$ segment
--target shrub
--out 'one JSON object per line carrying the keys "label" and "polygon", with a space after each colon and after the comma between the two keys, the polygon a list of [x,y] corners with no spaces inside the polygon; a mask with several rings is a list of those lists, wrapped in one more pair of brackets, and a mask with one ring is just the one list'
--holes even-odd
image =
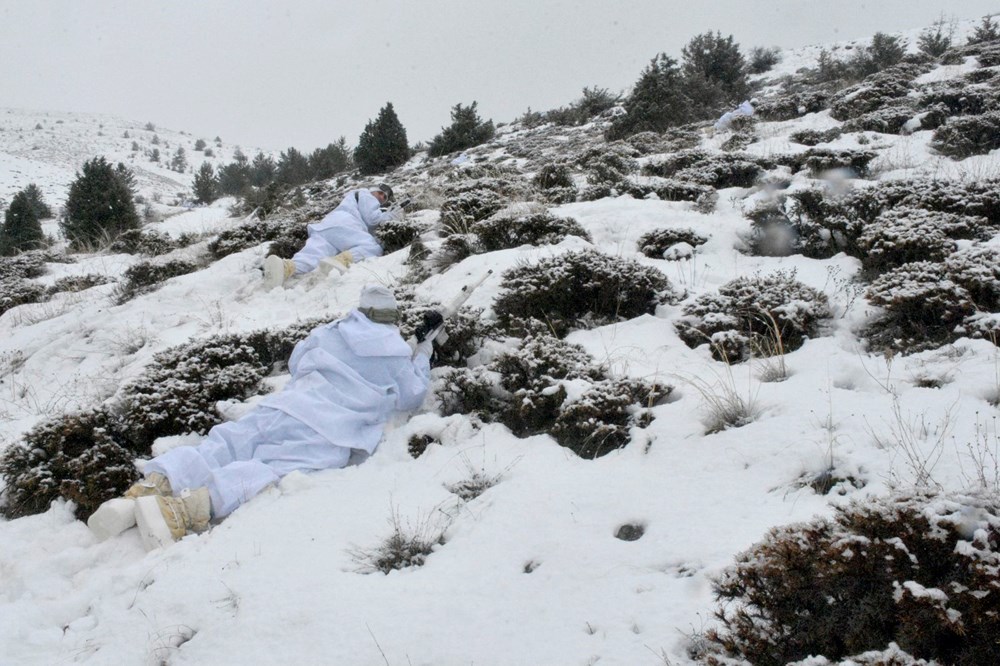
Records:
{"label": "shrub", "polygon": [[445,235],[456,233],[467,233],[471,227],[473,223],[487,218],[503,208],[508,202],[506,198],[496,191],[486,188],[458,192],[448,197],[441,206],[440,225]]}
{"label": "shrub", "polygon": [[39,251],[31,251],[21,253],[12,257],[0,257],[0,279],[15,278],[32,278],[42,276],[45,271],[45,262],[51,259],[46,253]]}
{"label": "shrub", "polygon": [[855,177],[864,178],[869,175],[868,164],[878,155],[873,151],[845,149],[812,148],[800,154],[779,156],[776,161],[789,167],[795,172],[806,169],[815,177],[821,177],[825,172],[836,169],[845,169],[852,173]]}
{"label": "shrub", "polygon": [[714,113],[720,107],[745,99],[750,89],[747,77],[747,66],[739,47],[732,35],[725,38],[717,31],[714,35],[710,32],[696,35],[682,48],[682,70],[684,75],[685,93],[693,102],[697,114]]}
{"label": "shrub", "polygon": [[[913,103],[905,103],[883,107],[875,111],[855,117],[844,123],[843,130],[849,132],[869,131],[887,134],[905,134],[909,122],[917,116],[917,112]],[[932,129],[945,121],[940,113],[930,111],[922,114],[919,129]],[[928,123],[927,127],[922,126],[924,121]]]}
{"label": "shrub", "polygon": [[70,186],[65,205],[63,218],[60,222],[60,228],[75,249],[94,246],[108,239],[113,239],[126,230],[139,228],[140,221],[134,205],[132,188],[134,180],[133,174],[120,163],[114,168],[101,156],[85,162],[80,173]]}
{"label": "shrub", "polygon": [[828,108],[832,94],[823,90],[813,90],[800,92],[787,93],[758,100],[754,107],[756,116],[765,121],[780,121],[791,120],[812,113],[816,113]]}
{"label": "shrub", "polygon": [[713,154],[700,150],[687,150],[662,158],[654,158],[643,167],[644,174],[677,179],[717,188],[736,187],[751,187],[763,172],[762,161],[742,153]]}
{"label": "shrub", "polygon": [[964,84],[960,82],[946,81],[922,87],[918,100],[918,107],[922,109],[929,109],[943,104],[947,109],[947,115],[978,115],[990,110],[990,106],[995,103],[986,92]]}
{"label": "shrub", "polygon": [[[455,370],[445,377],[440,395],[445,413],[473,413],[486,420],[501,422],[519,437],[547,433],[582,457],[599,457],[628,444],[630,428],[647,426],[653,417],[644,409],[670,394],[671,387],[646,383],[638,380],[607,378],[604,368],[594,364],[591,358],[581,347],[544,335],[526,338],[518,349],[502,355],[485,367]],[[569,400],[566,386],[571,384],[577,397]]]}
{"label": "shrub", "polygon": [[104,275],[94,274],[66,277],[58,279],[53,285],[48,288],[47,292],[49,296],[59,293],[66,292],[79,292],[97,286],[110,283],[112,279]]}
{"label": "shrub", "polygon": [[483,122],[479,117],[476,109],[477,104],[474,100],[470,106],[464,107],[459,103],[452,108],[451,114],[452,124],[432,139],[428,148],[428,156],[436,157],[463,150],[484,143],[493,137],[495,130],[492,120]]}
{"label": "shrub", "polygon": [[831,116],[837,120],[844,121],[861,116],[891,105],[897,104],[909,94],[909,82],[915,76],[910,67],[901,66],[867,78],[862,82],[841,91],[832,98],[830,106]]}
{"label": "shrub", "polygon": [[117,253],[140,254],[148,256],[158,256],[172,251],[178,247],[177,243],[168,235],[154,230],[143,231],[138,229],[134,229],[122,233],[108,247],[109,252]]}
{"label": "shrub", "polygon": [[707,633],[710,650],[706,663],[721,664],[736,658],[764,666],[783,664],[812,656],[808,663],[829,663],[818,658],[838,660],[870,651],[886,650],[894,660],[861,660],[867,664],[922,664],[904,659],[891,643],[917,658],[944,664],[980,664],[994,661],[1000,617],[996,610],[996,572],[1000,562],[1000,510],[994,498],[954,495],[938,496],[914,492],[855,502],[836,509],[835,517],[773,529],[763,541],[736,557],[736,563],[714,581],[712,590],[721,604],[715,614],[722,626]]}
{"label": "shrub", "polygon": [[556,163],[554,164],[546,164],[537,172],[532,181],[539,189],[546,190],[557,188],[575,187],[570,168],[568,164],[562,163]]}
{"label": "shrub", "polygon": [[987,224],[985,219],[950,213],[941,213],[903,207],[897,207],[880,215],[875,221],[866,225],[858,240],[857,245],[864,269],[870,272],[879,272],[913,261],[941,261],[956,249],[955,239],[971,239],[981,235]]}
{"label": "shrub", "polygon": [[[485,340],[498,338],[499,336],[492,322],[483,318],[481,309],[463,308],[445,322],[444,333],[435,338],[435,349],[431,365],[465,366],[470,358],[480,351]],[[400,311],[399,330],[404,339],[413,335],[417,327],[423,320],[424,314],[433,309],[441,310],[440,304],[418,302],[412,288],[397,290],[396,295]]]}
{"label": "shrub", "polygon": [[885,312],[870,324],[865,334],[874,347],[909,352],[936,347],[952,339],[955,328],[976,310],[969,291],[942,273],[943,265],[931,262],[912,262],[894,269],[874,279],[867,290],[867,297],[872,304],[884,308]]}
{"label": "shrub", "polygon": [[740,277],[721,286],[717,293],[705,294],[684,306],[681,317],[675,326],[680,337],[691,349],[709,342],[714,359],[730,362],[738,362],[753,356],[769,356],[782,351],[792,351],[801,347],[805,340],[816,335],[823,320],[830,317],[827,299],[824,294],[797,281],[794,272],[779,271],[767,276]]}
{"label": "shrub", "polygon": [[382,108],[374,121],[369,121],[359,138],[354,154],[354,160],[363,176],[389,171],[406,162],[411,157],[405,129],[400,122],[390,101]]}
{"label": "shrub", "polygon": [[477,222],[469,228],[476,237],[479,252],[489,252],[526,245],[540,245],[557,244],[570,235],[590,240],[590,236],[574,218],[556,217],[548,212],[506,215],[501,212],[487,219]]}
{"label": "shrub", "polygon": [[269,254],[274,254],[283,258],[290,258],[304,246],[308,236],[308,228],[306,224],[294,224],[278,227],[277,233],[275,233],[268,249]]}
{"label": "shrub", "polygon": [[852,71],[857,75],[863,77],[887,70],[902,61],[906,52],[906,41],[898,37],[888,35],[884,33],[879,32],[874,35],[870,44],[858,50],[850,60],[849,65]]}
{"label": "shrub", "polygon": [[809,146],[814,146],[820,143],[824,143],[833,141],[840,137],[843,133],[843,129],[838,127],[827,130],[812,130],[808,129],[795,132],[788,137],[793,142]]}
{"label": "shrub", "polygon": [[606,133],[608,140],[620,139],[636,133],[648,131],[660,132],[688,122],[694,118],[691,102],[684,93],[684,80],[676,60],[662,53],[653,59],[642,73],[633,90],[623,104],[625,113],[615,118]]}
{"label": "shrub", "polygon": [[105,412],[97,410],[61,417],[41,423],[26,434],[23,443],[11,446],[0,453],[0,475],[5,480],[3,514],[9,519],[44,512],[54,500],[62,497],[76,502],[76,516],[84,521],[103,502],[122,493],[140,477],[133,463],[134,452],[120,433],[114,420]]}
{"label": "shrub", "polygon": [[277,223],[265,220],[254,220],[237,227],[220,232],[219,236],[208,244],[207,249],[215,259],[220,259],[231,254],[256,246],[278,237],[282,230]]}
{"label": "shrub", "polygon": [[[408,246],[426,230],[426,225],[405,220],[388,220],[379,224],[374,230],[374,235],[382,246],[384,253],[388,254]],[[301,242],[296,250],[301,249]]]}
{"label": "shrub", "polygon": [[664,228],[649,232],[640,237],[637,242],[639,251],[650,258],[662,259],[666,251],[677,244],[686,243],[694,248],[707,242],[707,237],[690,228]]}
{"label": "shrub", "polygon": [[20,305],[38,302],[45,299],[45,289],[40,285],[29,280],[15,277],[0,278],[0,314]]}
{"label": "shrub", "polygon": [[1000,111],[992,111],[980,115],[952,118],[944,125],[936,129],[929,145],[942,154],[955,159],[962,159],[974,155],[986,154],[1000,147]]}
{"label": "shrub", "polygon": [[115,299],[118,304],[124,303],[139,295],[153,291],[158,284],[171,278],[197,271],[199,266],[191,262],[179,260],[174,260],[160,264],[149,262],[142,262],[127,269],[123,275],[125,282],[117,291]]}
{"label": "shrub", "polygon": [[777,47],[755,47],[751,50],[748,65],[748,71],[752,74],[761,74],[770,70],[781,61],[780,49]]}
{"label": "shrub", "polygon": [[0,229],[0,254],[9,255],[22,251],[42,248],[45,243],[44,234],[41,227],[38,206],[34,205],[26,189],[14,194],[4,216],[4,222]]}
{"label": "shrub", "polygon": [[371,548],[352,547],[349,552],[352,558],[359,566],[359,572],[364,573],[380,572],[386,574],[394,570],[422,566],[437,546],[444,544],[444,529],[434,528],[426,521],[422,521],[415,527],[403,523],[395,510],[390,523],[392,527],[391,533],[379,544]]}
{"label": "shrub", "polygon": [[636,160],[637,152],[635,148],[623,142],[615,142],[589,149],[577,158],[577,165],[588,172],[587,181],[594,185],[608,184],[613,185],[618,183],[625,179],[628,174],[636,172],[640,166]]}
{"label": "shrub", "polygon": [[671,299],[674,295],[669,280],[657,270],[643,266],[636,261],[609,256],[594,250],[581,250],[542,260],[536,264],[516,267],[504,273],[501,291],[493,305],[501,328],[515,334],[525,331],[538,322],[542,322],[558,336],[562,337],[575,327],[601,325],[653,312],[657,304]]}

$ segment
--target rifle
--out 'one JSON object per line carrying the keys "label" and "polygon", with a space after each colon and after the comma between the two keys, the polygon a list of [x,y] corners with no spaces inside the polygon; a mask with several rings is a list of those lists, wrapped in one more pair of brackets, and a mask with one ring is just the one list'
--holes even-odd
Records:
{"label": "rifle", "polygon": [[476,289],[480,286],[494,273],[491,268],[482,276],[473,282],[463,286],[462,290],[448,303],[437,310],[428,311],[424,316],[424,321],[416,328],[415,337],[418,343],[428,339],[435,340],[442,344],[447,341],[447,335],[443,330],[445,322],[454,317]]}

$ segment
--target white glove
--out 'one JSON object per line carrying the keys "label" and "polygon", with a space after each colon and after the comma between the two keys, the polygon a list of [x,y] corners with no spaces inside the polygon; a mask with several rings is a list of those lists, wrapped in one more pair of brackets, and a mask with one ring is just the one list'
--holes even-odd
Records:
{"label": "white glove", "polygon": [[433,337],[429,337],[421,342],[415,344],[414,347],[413,357],[420,355],[424,355],[430,358],[433,352]]}

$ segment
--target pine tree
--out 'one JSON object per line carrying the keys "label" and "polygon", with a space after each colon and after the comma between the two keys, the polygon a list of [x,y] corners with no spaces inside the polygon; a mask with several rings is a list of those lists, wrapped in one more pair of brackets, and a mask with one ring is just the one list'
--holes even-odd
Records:
{"label": "pine tree", "polygon": [[464,107],[459,103],[454,106],[451,112],[452,124],[446,128],[442,128],[442,132],[433,138],[428,149],[428,154],[433,157],[444,155],[484,143],[494,136],[495,130],[492,120],[484,122],[479,118],[476,108],[478,103],[474,100],[470,106]]}
{"label": "pine tree", "polygon": [[749,92],[746,63],[732,35],[724,38],[718,33],[707,32],[691,39],[682,51],[682,67],[687,93],[696,106],[696,112],[699,116],[712,114],[745,99]]}
{"label": "pine tree", "polygon": [[403,164],[409,159],[410,153],[405,130],[395,113],[390,101],[380,111],[376,119],[368,122],[358,141],[358,145],[354,152],[354,159],[363,175],[383,173]]}
{"label": "pine tree", "polygon": [[967,43],[972,44],[994,41],[1000,39],[1000,29],[992,20],[992,16],[984,16],[980,24],[969,37]]}
{"label": "pine tree", "polygon": [[194,176],[193,190],[195,201],[199,203],[210,204],[217,198],[217,183],[213,167],[209,162],[204,162]]}
{"label": "pine tree", "polygon": [[276,180],[291,186],[296,186],[308,182],[312,179],[312,172],[308,158],[295,148],[291,147],[280,154],[275,175]]}
{"label": "pine tree", "polygon": [[273,159],[260,151],[254,158],[250,168],[249,174],[250,184],[256,187],[264,187],[275,181],[277,167]]}
{"label": "pine tree", "polygon": [[932,57],[936,58],[942,55],[951,47],[955,28],[954,24],[948,25],[943,14],[933,23],[931,28],[925,30],[918,36],[918,48],[920,52]]}
{"label": "pine tree", "polygon": [[171,160],[170,167],[173,170],[177,172],[182,173],[186,170],[187,166],[186,154],[182,146],[178,148]]}
{"label": "pine tree", "polygon": [[27,250],[36,249],[44,245],[44,235],[39,220],[36,208],[25,189],[14,195],[6,212],[4,223],[0,229],[0,248],[5,256]]}
{"label": "pine tree", "polygon": [[870,44],[862,49],[851,59],[850,66],[856,76],[865,77],[883,70],[900,62],[905,55],[906,41],[898,37],[892,36],[879,32],[874,35]]}
{"label": "pine tree", "polygon": [[669,128],[689,122],[692,118],[692,104],[684,89],[684,82],[677,61],[662,53],[653,59],[647,68],[643,71],[632,92],[624,102],[625,114],[615,119],[607,133],[608,140],[620,139],[644,131],[662,132]]}
{"label": "pine tree", "polygon": [[310,155],[309,160],[314,179],[319,180],[325,180],[352,168],[353,162],[351,152],[346,144],[346,140],[343,136],[338,139],[337,143],[331,143],[325,148],[316,150]]}
{"label": "pine tree", "polygon": [[50,207],[45,203],[40,190],[35,184],[29,184],[23,191],[25,195],[35,211],[37,218],[41,220],[52,217],[52,212]]}
{"label": "pine tree", "polygon": [[84,163],[82,170],[71,185],[60,225],[63,233],[75,249],[85,248],[116,237],[123,232],[140,227],[140,220],[135,208],[132,189],[132,173],[120,163],[117,168],[111,166],[103,156]]}

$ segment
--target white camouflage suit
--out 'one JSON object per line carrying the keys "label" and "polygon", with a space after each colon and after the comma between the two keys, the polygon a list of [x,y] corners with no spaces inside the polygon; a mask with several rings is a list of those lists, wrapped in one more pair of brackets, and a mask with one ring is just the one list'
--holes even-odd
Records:
{"label": "white camouflage suit", "polygon": [[372,453],[382,436],[384,426],[394,411],[414,410],[423,402],[429,383],[429,359],[427,353],[413,353],[394,325],[374,323],[356,309],[344,318],[316,329],[295,347],[288,364],[292,379],[283,390],[264,399],[260,406],[236,421],[214,426],[200,446],[175,448],[147,462],[143,473],[158,472],[168,477],[172,489],[208,487],[213,516],[220,519],[289,472],[345,467],[353,448]]}
{"label": "white camouflage suit", "polygon": [[308,239],[303,248],[292,257],[297,275],[314,271],[322,259],[333,256],[349,250],[353,262],[382,255],[382,248],[371,232],[378,225],[393,218],[392,214],[381,210],[379,201],[367,188],[350,191],[337,207],[318,222],[308,226]]}

